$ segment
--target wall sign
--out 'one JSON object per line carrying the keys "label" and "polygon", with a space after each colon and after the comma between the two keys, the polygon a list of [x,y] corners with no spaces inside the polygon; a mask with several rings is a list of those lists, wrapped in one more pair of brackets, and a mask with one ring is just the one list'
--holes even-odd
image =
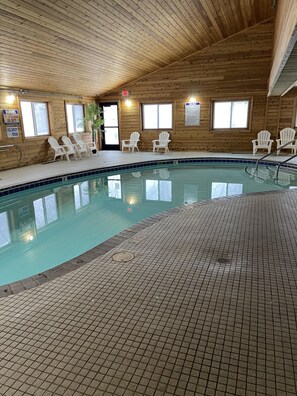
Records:
{"label": "wall sign", "polygon": [[4,123],[5,125],[10,124],[19,124],[19,117],[18,110],[16,109],[7,109],[9,110],[2,110]]}
{"label": "wall sign", "polygon": [[7,127],[6,130],[8,139],[9,138],[14,138],[19,137],[19,128],[17,127]]}
{"label": "wall sign", "polygon": [[198,102],[186,102],[185,105],[185,126],[199,126],[200,124],[200,103]]}

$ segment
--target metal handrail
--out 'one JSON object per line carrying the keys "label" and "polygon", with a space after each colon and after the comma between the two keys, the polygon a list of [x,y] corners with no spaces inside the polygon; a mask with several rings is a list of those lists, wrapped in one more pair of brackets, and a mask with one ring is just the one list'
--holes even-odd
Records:
{"label": "metal handrail", "polygon": [[289,158],[279,163],[277,167],[276,174],[276,178],[274,179],[278,180],[278,176],[280,167],[284,164],[297,156],[297,154],[295,154],[293,155]]}
{"label": "metal handrail", "polygon": [[[273,154],[280,150],[284,147],[290,144],[296,140],[294,139],[281,146],[272,152],[269,153],[265,155],[264,156],[257,160],[256,165],[255,171],[256,170],[258,170],[259,162],[263,160],[264,158],[268,157],[268,156]],[[287,161],[286,159],[285,163]]]}

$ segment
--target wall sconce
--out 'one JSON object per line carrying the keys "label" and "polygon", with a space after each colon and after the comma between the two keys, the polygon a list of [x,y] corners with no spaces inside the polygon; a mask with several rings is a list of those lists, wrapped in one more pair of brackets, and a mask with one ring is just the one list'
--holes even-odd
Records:
{"label": "wall sconce", "polygon": [[6,103],[9,104],[13,104],[15,100],[15,95],[11,94],[10,94],[8,95],[7,95],[6,99]]}
{"label": "wall sconce", "polygon": [[130,101],[132,100],[127,99],[126,98],[125,103],[127,107],[131,107],[132,102]]}
{"label": "wall sconce", "polygon": [[191,96],[189,101],[191,102],[189,103],[195,103],[196,102],[196,98],[192,96],[192,98]]}

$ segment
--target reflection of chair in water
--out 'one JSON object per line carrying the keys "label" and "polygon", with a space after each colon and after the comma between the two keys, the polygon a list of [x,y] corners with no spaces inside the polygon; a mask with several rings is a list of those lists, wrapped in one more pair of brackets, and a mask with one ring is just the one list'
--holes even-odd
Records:
{"label": "reflection of chair in water", "polygon": [[51,148],[54,152],[54,162],[58,156],[59,157],[63,158],[64,157],[68,160],[66,161],[70,161],[69,156],[70,155],[72,154],[75,155],[75,152],[67,152],[67,147],[62,145],[59,145],[58,141],[53,137],[52,136],[48,138],[48,143],[50,144]]}
{"label": "reflection of chair in water", "polygon": [[141,172],[132,172],[132,176],[136,178],[142,177],[141,176]]}
{"label": "reflection of chair in water", "polygon": [[164,131],[159,134],[159,139],[151,141],[153,142],[153,153],[155,153],[155,151],[159,151],[159,149],[163,148],[165,152],[169,152],[168,145],[171,140],[169,140],[170,135],[168,132]]}
{"label": "reflection of chair in water", "polygon": [[159,174],[160,178],[164,179],[168,179],[171,173],[167,168],[159,168],[161,169],[156,169],[152,172],[155,174]]}
{"label": "reflection of chair in water", "polygon": [[[297,149],[296,140],[294,140],[295,135],[296,131],[292,128],[285,128],[280,131],[280,139],[276,139],[277,145],[277,155],[279,155],[280,151],[285,149],[289,149],[292,150],[292,153],[296,154]],[[279,148],[284,145],[287,144],[286,146],[281,149]],[[292,143],[288,144],[287,143],[291,142],[292,140]]]}
{"label": "reflection of chair in water", "polygon": [[130,139],[124,140],[121,141],[122,145],[122,151],[124,151],[124,148],[128,148],[128,149],[130,153],[130,148],[133,153],[136,148],[138,152],[139,150],[136,144],[138,144],[140,135],[139,132],[135,132],[137,131],[133,132],[132,132],[130,136]]}
{"label": "reflection of chair in water", "polygon": [[266,130],[263,130],[259,132],[257,136],[257,139],[253,140],[252,139],[253,147],[253,155],[255,155],[258,149],[267,149],[269,154],[271,152],[271,148],[273,140],[270,139],[271,134],[270,132]]}

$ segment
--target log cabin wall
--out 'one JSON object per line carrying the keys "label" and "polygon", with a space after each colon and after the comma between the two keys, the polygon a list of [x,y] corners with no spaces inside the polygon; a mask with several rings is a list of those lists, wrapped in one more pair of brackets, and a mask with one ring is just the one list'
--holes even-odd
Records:
{"label": "log cabin wall", "polygon": [[[196,53],[191,56],[125,86],[99,98],[100,102],[116,100],[120,103],[120,127],[121,139],[127,139],[132,131],[139,130],[141,134],[140,149],[144,151],[152,151],[152,140],[157,138],[159,130],[143,130],[141,119],[141,103],[153,103],[172,102],[174,111],[173,128],[170,132],[171,137],[170,150],[189,151],[200,150],[230,152],[251,152],[252,148],[251,141],[261,129],[269,128],[275,137],[283,123],[287,123],[292,114],[293,108],[286,105],[280,106],[281,98],[267,98],[267,84],[270,71],[273,43],[274,21],[269,20]],[[213,131],[211,124],[211,101],[217,99],[238,99],[243,98],[251,99],[252,105],[250,130],[235,130]],[[201,119],[200,126],[194,127],[185,127],[184,118],[184,106],[191,96],[195,96],[196,100],[201,103]],[[121,89],[127,89],[130,93],[131,107],[127,107],[121,97]]]}
{"label": "log cabin wall", "polygon": [[[91,101],[91,98],[80,100],[75,97],[59,95],[39,94],[20,94],[14,93],[15,99],[13,103],[7,104],[7,96],[11,93],[8,91],[0,91],[0,110],[1,114],[0,121],[0,146],[9,145],[17,145],[20,149],[22,153],[21,161],[19,161],[20,156],[18,148],[11,148],[2,152],[0,147],[0,170],[4,170],[18,167],[28,165],[45,162],[53,159],[53,154],[47,141],[49,136],[42,136],[26,138],[24,134],[20,106],[20,100],[26,100],[40,102],[47,102],[48,108],[50,135],[54,137],[61,143],[60,138],[67,133],[67,126],[65,106],[66,103],[87,103]],[[4,125],[2,111],[8,109],[17,109],[20,117],[20,125],[14,125],[19,127],[19,137],[8,138],[7,133],[7,127],[10,125]],[[91,140],[91,135],[86,133],[85,137],[87,141]]]}

